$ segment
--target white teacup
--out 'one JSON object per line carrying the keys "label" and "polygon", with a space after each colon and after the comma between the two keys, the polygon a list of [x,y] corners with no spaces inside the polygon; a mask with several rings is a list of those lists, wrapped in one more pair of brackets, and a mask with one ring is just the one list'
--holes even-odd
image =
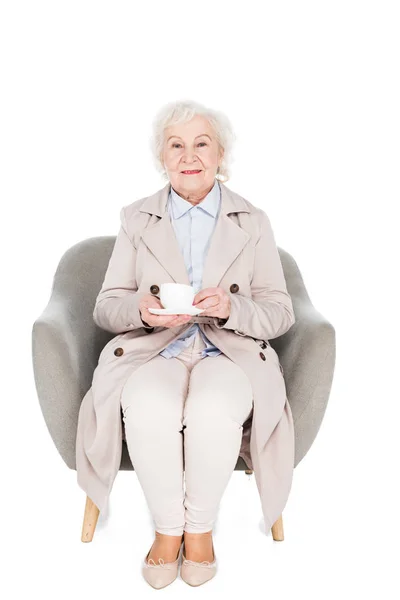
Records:
{"label": "white teacup", "polygon": [[175,283],[162,283],[160,289],[160,301],[163,307],[167,309],[191,308],[192,306],[195,295],[195,289],[190,285]]}

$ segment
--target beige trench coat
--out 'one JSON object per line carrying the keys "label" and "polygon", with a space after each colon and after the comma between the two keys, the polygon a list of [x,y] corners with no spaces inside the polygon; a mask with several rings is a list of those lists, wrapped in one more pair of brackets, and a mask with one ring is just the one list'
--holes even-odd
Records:
{"label": "beige trench coat", "polygon": [[133,202],[120,210],[121,224],[101,289],[96,300],[93,317],[98,327],[116,334],[102,350],[94,373],[91,387],[85,395],[80,407],[76,443],[77,482],[102,512],[106,509],[113,483],[120,467],[124,434],[120,398],[124,384],[132,372],[161,351],[196,322],[211,342],[240,367],[248,377],[253,389],[253,411],[243,427],[243,436],[239,455],[254,472],[267,532],[283,511],[291,488],[294,465],[294,426],[282,369],[277,354],[268,341],[284,334],[296,320],[269,218],[263,210],[253,205],[221,182],[221,209],[211,238],[203,272],[202,288],[221,287],[231,296],[231,314],[226,322],[215,317],[195,316],[187,323],[173,328],[144,326],[139,309],[140,298],[145,294],[159,295],[159,288],[163,282],[190,283],[185,265],[167,210],[167,201],[170,187],[169,183],[152,195]]}

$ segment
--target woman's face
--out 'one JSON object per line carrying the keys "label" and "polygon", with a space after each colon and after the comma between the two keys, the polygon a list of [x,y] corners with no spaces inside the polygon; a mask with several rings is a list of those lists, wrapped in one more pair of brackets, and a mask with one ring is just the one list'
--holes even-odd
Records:
{"label": "woman's face", "polygon": [[[199,201],[207,195],[215,183],[215,176],[223,155],[219,148],[213,129],[205,117],[197,115],[190,122],[174,125],[166,128],[164,134],[163,159],[165,169],[172,186],[177,193],[186,199]],[[185,174],[184,171],[200,171],[195,174]]]}

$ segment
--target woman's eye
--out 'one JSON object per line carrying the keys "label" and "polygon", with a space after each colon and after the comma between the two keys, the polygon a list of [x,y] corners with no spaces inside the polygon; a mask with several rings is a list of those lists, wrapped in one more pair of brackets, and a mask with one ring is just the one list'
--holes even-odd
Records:
{"label": "woman's eye", "polygon": [[[178,143],[175,143],[171,146],[174,147],[172,148],[177,147],[182,145]],[[204,142],[201,142],[197,145],[208,145]]]}

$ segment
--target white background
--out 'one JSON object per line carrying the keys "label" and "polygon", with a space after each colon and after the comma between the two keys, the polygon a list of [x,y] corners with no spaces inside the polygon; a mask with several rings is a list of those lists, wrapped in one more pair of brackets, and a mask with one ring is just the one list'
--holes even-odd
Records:
{"label": "white background", "polygon": [[321,428],[310,451],[295,470],[291,494],[284,512],[285,541],[275,542],[263,533],[261,507],[254,479],[234,471],[222,502],[213,537],[220,570],[215,578],[195,592],[180,579],[164,590],[164,597],[197,595],[251,597],[329,599],[382,595],[387,599],[400,597],[396,569],[399,557],[399,353],[398,244],[399,164],[399,3],[383,1],[287,2],[128,2],[48,1],[3,1],[0,8],[1,106],[2,340],[2,559],[1,595],[5,598],[32,597],[70,599],[151,596],[154,590],[141,578],[140,565],[153,540],[152,521],[134,472],[120,472],[114,482],[109,519],[99,522],[92,544],[80,542],[85,495],[57,452],[45,424],[34,385],[31,346],[31,328],[48,302],[55,270],[63,253],[82,239],[117,234],[121,207],[158,190],[164,185],[153,166],[149,145],[152,118],[165,102],[189,98],[226,112],[238,136],[229,187],[268,212],[278,244],[296,259],[314,306],[336,327],[337,360],[331,395]]}

